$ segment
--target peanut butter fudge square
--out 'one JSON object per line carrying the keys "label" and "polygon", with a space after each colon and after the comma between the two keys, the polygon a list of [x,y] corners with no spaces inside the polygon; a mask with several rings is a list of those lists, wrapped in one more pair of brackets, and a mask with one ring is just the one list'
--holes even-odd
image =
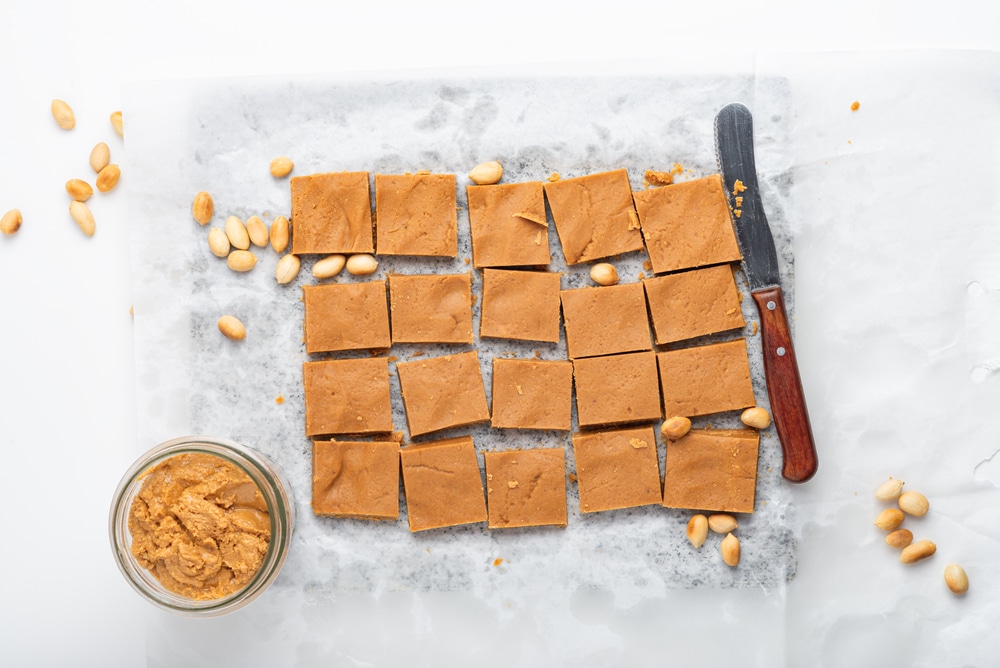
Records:
{"label": "peanut butter fudge square", "polygon": [[399,443],[392,441],[313,441],[313,465],[312,508],[315,515],[380,520],[397,520],[399,513]]}
{"label": "peanut butter fudge square", "polygon": [[658,188],[634,192],[633,196],[642,227],[642,231],[654,273],[661,273],[722,263],[739,261],[741,257],[720,175],[716,174],[705,177]]}
{"label": "peanut butter fudge square", "polygon": [[385,280],[362,282],[303,286],[305,344],[307,353],[364,349],[387,349],[391,344]]}
{"label": "peanut butter fudge square", "polygon": [[661,416],[655,353],[651,351],[590,358],[578,358],[573,361],[576,389],[578,422],[581,427],[609,425],[658,420]]}
{"label": "peanut butter fudge square", "polygon": [[491,425],[496,428],[559,430],[569,431],[571,427],[571,411],[573,367],[569,361],[552,360],[493,358]]}
{"label": "peanut butter fudge square", "polygon": [[542,182],[521,183],[480,186],[467,186],[468,207],[472,245],[473,267],[540,266],[551,262]]}
{"label": "peanut butter fudge square", "polygon": [[389,274],[389,284],[392,338],[395,343],[473,343],[471,275],[467,273],[455,275],[407,275]]}
{"label": "peanut butter fudge square", "polygon": [[663,505],[667,507],[723,512],[753,513],[759,444],[759,433],[755,430],[728,430],[694,429],[678,440],[668,442],[665,467]]}
{"label": "peanut butter fudge square", "polygon": [[327,253],[370,253],[374,250],[369,181],[369,172],[342,172],[316,174],[291,178],[292,219],[294,223],[291,252],[295,254]]}
{"label": "peanut butter fudge square", "polygon": [[438,174],[418,173],[399,175],[375,175],[375,184],[377,253],[385,255],[405,255],[457,257],[457,219],[456,182],[454,174]]}
{"label": "peanut butter fudge square", "polygon": [[483,274],[483,300],[480,327],[480,337],[487,337],[528,340],[557,343],[559,339],[559,300],[560,274],[550,272],[492,269],[484,269]]}
{"label": "peanut butter fudge square", "polygon": [[603,287],[590,287],[561,291],[561,297],[566,334],[568,357],[573,358],[586,357],[652,349],[645,295],[641,282]]}
{"label": "peanut butter fudge square", "polygon": [[690,417],[746,408],[756,404],[751,381],[746,342],[743,338],[732,341],[668,351],[657,354],[663,400],[664,415]]}
{"label": "peanut butter fudge square", "polygon": [[742,328],[745,324],[741,309],[741,299],[734,280],[731,266],[727,264],[655,277],[643,281],[657,344],[661,345],[732,329]]}
{"label": "peanut butter fudge square", "polygon": [[390,389],[387,357],[376,358],[344,359],[307,362],[303,364],[306,434],[310,436],[328,434],[358,434],[387,433],[393,430],[390,400]]}
{"label": "peanut butter fudge square", "polygon": [[544,188],[567,264],[571,265],[642,249],[643,244],[626,169],[610,171],[545,183]]}
{"label": "peanut butter fudge square", "polygon": [[562,448],[538,448],[534,449],[484,453],[487,482],[488,525],[490,529],[541,526],[546,525],[567,526],[565,456]]}
{"label": "peanut butter fudge square", "polygon": [[467,425],[490,420],[490,416],[477,352],[470,352],[431,358],[422,358],[415,361],[397,363],[396,368],[399,377],[410,436],[416,436],[451,427]]}
{"label": "peanut butter fudge square", "polygon": [[581,512],[586,513],[656,504],[661,503],[660,477],[654,431],[651,426],[637,428],[579,433],[572,435]]}
{"label": "peanut butter fudge square", "polygon": [[400,452],[409,527],[411,532],[486,521],[487,512],[480,470],[472,438],[465,436],[403,447]]}

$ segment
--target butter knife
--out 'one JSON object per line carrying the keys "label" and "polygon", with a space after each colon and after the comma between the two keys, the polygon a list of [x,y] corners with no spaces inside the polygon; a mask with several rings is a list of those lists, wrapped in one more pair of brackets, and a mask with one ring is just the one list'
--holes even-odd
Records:
{"label": "butter knife", "polygon": [[759,189],[754,157],[753,122],[750,110],[742,104],[732,103],[719,110],[715,120],[715,135],[717,155],[743,260],[743,266],[753,298],[759,311],[765,374],[773,420],[783,451],[783,477],[792,482],[806,482],[816,473],[818,461],[803,390],[790,333],[779,276],[777,256],[772,234],[765,215]]}

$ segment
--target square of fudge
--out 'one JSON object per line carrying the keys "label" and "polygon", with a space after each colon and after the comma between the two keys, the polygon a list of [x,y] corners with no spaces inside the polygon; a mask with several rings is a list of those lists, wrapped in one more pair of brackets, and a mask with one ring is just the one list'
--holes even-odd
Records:
{"label": "square of fudge", "polygon": [[545,183],[544,189],[567,264],[571,265],[642,249],[643,243],[626,169],[610,171]]}
{"label": "square of fudge", "polygon": [[664,413],[667,417],[676,416],[690,417],[746,408],[755,405],[746,342],[743,338],[731,341],[662,352],[657,354]]}
{"label": "square of fudge", "polygon": [[642,231],[654,273],[660,273],[715,264],[740,261],[741,256],[720,175],[714,174],[706,177],[633,193],[635,204],[642,226]]}
{"label": "square of fudge", "polygon": [[394,441],[317,441],[313,443],[312,509],[315,515],[365,519],[396,520],[399,514],[399,443]]}
{"label": "square of fudge", "polygon": [[491,426],[497,428],[556,430],[569,431],[571,426],[572,390],[573,368],[569,361],[549,360],[494,358],[492,382],[492,411]]}
{"label": "square of fudge", "polygon": [[466,273],[454,275],[408,275],[390,274],[388,279],[389,285],[392,340],[396,343],[473,343],[471,274]]}
{"label": "square of fudge", "polygon": [[738,429],[734,430],[693,429],[685,436],[675,441],[668,442],[665,465],[663,505],[667,507],[723,512],[753,513],[754,507],[759,441],[759,433],[755,430]]}
{"label": "square of fudge", "polygon": [[656,343],[661,345],[737,328],[742,328],[745,324],[741,309],[741,298],[736,286],[731,265],[726,264],[645,279],[643,283],[655,334]]}
{"label": "square of fudge", "polygon": [[551,272],[492,269],[485,269],[483,273],[482,304],[480,328],[480,337],[486,337],[527,340],[558,343],[560,335],[559,304],[560,274]]}
{"label": "square of fudge", "polygon": [[387,357],[372,358],[342,359],[307,362],[303,364],[306,435],[387,433],[393,430]]}
{"label": "square of fudge", "polygon": [[661,409],[655,353],[648,351],[573,360],[576,390],[578,423],[580,427],[610,425],[658,420],[661,416]]}
{"label": "square of fudge", "polygon": [[416,436],[451,427],[468,425],[489,420],[490,416],[477,351],[470,351],[465,353],[407,361],[396,364],[410,436]]}
{"label": "square of fudge", "polygon": [[577,433],[572,436],[581,513],[587,513],[656,504],[662,501],[655,434],[651,426],[637,428]]}
{"label": "square of fudge", "polygon": [[456,180],[454,174],[418,174],[390,175],[375,174],[376,227],[376,245],[378,254],[457,257],[457,217]]}
{"label": "square of fudge", "polygon": [[587,357],[652,349],[645,295],[641,282],[602,287],[588,287],[570,290],[564,290],[560,293],[566,334],[568,356],[572,358]]}
{"label": "square of fudge", "polygon": [[550,255],[543,187],[541,181],[483,186],[467,186],[468,210],[472,244],[472,259],[474,267],[536,266],[550,264]]}
{"label": "square of fudge", "polygon": [[292,212],[294,231],[291,242],[291,252],[295,254],[370,253],[374,251],[369,179],[369,172],[341,172],[337,173],[324,173],[295,177],[290,179]]}
{"label": "square of fudge", "polygon": [[411,532],[486,521],[487,512],[479,464],[471,435],[403,447],[400,451],[401,464],[409,527]]}
{"label": "square of fudge", "polygon": [[487,484],[488,527],[492,529],[541,526],[549,525],[566,526],[567,518],[565,456],[562,448],[538,448],[534,449],[484,453]]}
{"label": "square of fudge", "polygon": [[386,287],[384,279],[359,283],[339,283],[303,286],[305,344],[307,353],[364,349],[385,349],[391,345]]}

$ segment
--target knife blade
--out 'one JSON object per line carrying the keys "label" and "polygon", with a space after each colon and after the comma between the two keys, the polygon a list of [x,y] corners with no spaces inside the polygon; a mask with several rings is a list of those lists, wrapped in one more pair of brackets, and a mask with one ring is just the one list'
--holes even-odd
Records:
{"label": "knife blade", "polygon": [[715,119],[716,152],[743,260],[742,264],[759,313],[766,383],[774,422],[783,451],[783,477],[793,482],[805,482],[815,474],[819,465],[800,376],[792,342],[780,283],[777,256],[773,238],[762,204],[755,165],[752,114],[745,105],[734,103],[721,108]]}

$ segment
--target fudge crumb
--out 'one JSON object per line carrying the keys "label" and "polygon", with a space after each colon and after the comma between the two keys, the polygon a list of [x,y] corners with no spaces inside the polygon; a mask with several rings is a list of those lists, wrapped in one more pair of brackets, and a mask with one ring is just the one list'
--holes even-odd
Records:
{"label": "fudge crumb", "polygon": [[669,185],[673,183],[673,173],[669,172],[664,172],[652,170],[646,170],[643,177],[648,185],[654,185],[658,186]]}
{"label": "fudge crumb", "polygon": [[558,172],[554,172],[548,176],[546,180],[550,182],[556,182],[561,180],[561,176]]}
{"label": "fudge crumb", "polygon": [[738,194],[747,190],[746,186],[742,182],[741,180],[737,179],[734,184],[733,193],[734,196]]}
{"label": "fudge crumb", "polygon": [[646,441],[636,438],[632,438],[630,441],[630,445],[635,449],[642,449],[648,447],[648,445]]}
{"label": "fudge crumb", "polygon": [[516,390],[519,395],[523,395],[522,385],[515,385]]}
{"label": "fudge crumb", "polygon": [[512,213],[512,217],[520,218],[539,225],[547,227],[547,223],[543,216],[541,220],[539,220],[539,217],[531,213],[525,212]]}
{"label": "fudge crumb", "polygon": [[494,567],[498,567],[502,564],[504,560],[502,558],[498,558],[493,561],[493,565]]}
{"label": "fudge crumb", "polygon": [[508,482],[508,487],[511,489],[517,488],[519,484],[518,481],[512,480]]}
{"label": "fudge crumb", "polygon": [[680,175],[683,173],[684,169],[681,163],[674,163],[673,168],[672,166],[671,174],[676,175]]}
{"label": "fudge crumb", "polygon": [[742,205],[744,197],[742,196],[737,196],[736,195],[735,200],[736,207],[742,207]]}
{"label": "fudge crumb", "polygon": [[860,107],[860,102],[858,101],[854,101],[851,105],[850,107],[851,111],[857,111]]}
{"label": "fudge crumb", "polygon": [[284,403],[285,400],[283,396],[279,395],[280,396],[277,396],[275,400],[276,404],[280,405]]}
{"label": "fudge crumb", "polygon": [[641,229],[641,226],[637,212],[633,209],[629,209],[627,213],[628,213],[629,221],[627,228],[629,230],[637,230]]}
{"label": "fudge crumb", "polygon": [[569,473],[568,476],[569,481],[573,483],[577,483],[577,477],[575,473]]}

